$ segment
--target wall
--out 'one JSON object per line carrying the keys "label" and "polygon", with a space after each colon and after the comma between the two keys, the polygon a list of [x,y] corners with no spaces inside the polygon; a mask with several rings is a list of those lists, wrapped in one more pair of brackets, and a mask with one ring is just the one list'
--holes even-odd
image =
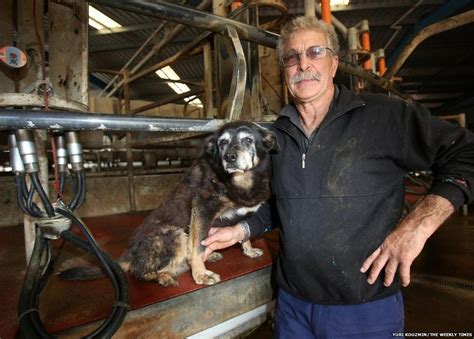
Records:
{"label": "wall", "polygon": [[[79,217],[85,217],[126,213],[130,211],[130,207],[128,195],[127,176],[96,177],[92,176],[86,176],[86,201],[77,212]],[[135,200],[138,211],[150,210],[156,207],[163,201],[165,197],[177,184],[183,174],[172,173],[170,174],[148,175],[138,176],[134,177],[135,189],[136,189]],[[23,223],[23,215],[17,204],[15,183],[13,176],[0,178],[1,195],[0,206],[0,227],[20,224]],[[54,193],[51,191],[49,196],[54,197]],[[54,185],[50,183],[51,189]]]}

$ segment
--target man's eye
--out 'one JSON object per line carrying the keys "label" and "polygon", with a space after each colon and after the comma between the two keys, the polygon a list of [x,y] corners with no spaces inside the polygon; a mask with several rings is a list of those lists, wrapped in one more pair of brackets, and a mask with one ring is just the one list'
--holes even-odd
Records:
{"label": "man's eye", "polygon": [[308,57],[312,59],[315,58],[319,58],[323,56],[325,50],[322,48],[318,47],[314,47],[314,48],[309,49],[306,53]]}
{"label": "man's eye", "polygon": [[298,59],[298,58],[297,54],[292,54],[285,56],[283,59],[283,60],[285,63],[289,63],[293,62]]}

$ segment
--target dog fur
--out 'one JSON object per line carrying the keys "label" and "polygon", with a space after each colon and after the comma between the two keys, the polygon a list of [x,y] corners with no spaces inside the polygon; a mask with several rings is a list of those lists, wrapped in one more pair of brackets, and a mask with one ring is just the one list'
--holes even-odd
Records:
{"label": "dog fur", "polygon": [[[213,285],[221,280],[218,274],[206,269],[202,256],[205,248],[199,243],[206,238],[210,227],[219,227],[233,225],[257,210],[260,205],[270,197],[270,152],[278,151],[278,145],[274,134],[253,123],[247,122],[232,122],[227,124],[205,140],[203,154],[188,170],[172,194],[156,209],[152,212],[136,230],[129,241],[128,247],[118,261],[123,270],[129,272],[138,279],[149,281],[155,281],[164,286],[178,286],[177,276],[190,268],[194,281],[198,284]],[[92,267],[78,267],[61,272],[60,276],[65,279],[76,280],[96,279],[102,275],[100,268]],[[247,256],[254,257],[262,256],[262,250],[251,247],[250,240],[242,244],[243,253]],[[212,261],[219,260],[223,256],[215,251],[208,260]]]}

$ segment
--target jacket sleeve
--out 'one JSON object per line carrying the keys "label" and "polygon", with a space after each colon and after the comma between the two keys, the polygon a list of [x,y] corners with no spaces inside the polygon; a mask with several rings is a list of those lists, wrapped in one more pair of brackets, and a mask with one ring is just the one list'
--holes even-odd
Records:
{"label": "jacket sleeve", "polygon": [[273,229],[274,228],[279,227],[279,221],[273,199],[266,202],[258,209],[256,213],[252,214],[246,221],[249,227],[250,233],[252,237],[260,235]]}
{"label": "jacket sleeve", "polygon": [[403,143],[403,151],[406,167],[410,170],[431,170],[433,174],[433,180],[432,185],[428,193],[438,195],[447,199],[457,208],[472,201],[474,193],[474,134],[466,129],[460,127],[431,115],[431,113],[420,105],[415,103],[405,103],[402,125],[404,138]]}

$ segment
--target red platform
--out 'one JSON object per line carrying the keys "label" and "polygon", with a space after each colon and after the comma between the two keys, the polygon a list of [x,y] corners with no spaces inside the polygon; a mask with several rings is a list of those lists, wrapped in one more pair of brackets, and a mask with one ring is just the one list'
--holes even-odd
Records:
{"label": "red platform", "polygon": [[[113,300],[113,290],[108,279],[74,282],[61,280],[53,273],[43,291],[40,300],[40,316],[48,331],[53,333],[104,318],[109,314]],[[23,230],[21,226],[0,228],[0,265],[2,274],[0,276],[0,339],[14,338],[18,334],[17,306],[21,287],[26,270],[24,249]],[[121,255],[132,232],[148,213],[137,213],[102,217],[86,218],[84,220],[102,249],[115,258]],[[274,240],[257,239],[252,242],[254,246],[264,250],[264,256],[254,259],[245,257],[238,246],[234,246],[221,252],[225,258],[215,263],[209,263],[205,266],[220,275],[223,281],[232,279],[271,265],[274,246]],[[179,277],[179,287],[162,287],[155,283],[146,283],[127,275],[130,293],[130,310],[136,309],[197,290],[209,287],[195,284],[190,273],[186,272]],[[79,256],[86,258],[85,254],[66,242],[55,265],[55,273],[65,260]],[[54,241],[54,257],[61,241]]]}

